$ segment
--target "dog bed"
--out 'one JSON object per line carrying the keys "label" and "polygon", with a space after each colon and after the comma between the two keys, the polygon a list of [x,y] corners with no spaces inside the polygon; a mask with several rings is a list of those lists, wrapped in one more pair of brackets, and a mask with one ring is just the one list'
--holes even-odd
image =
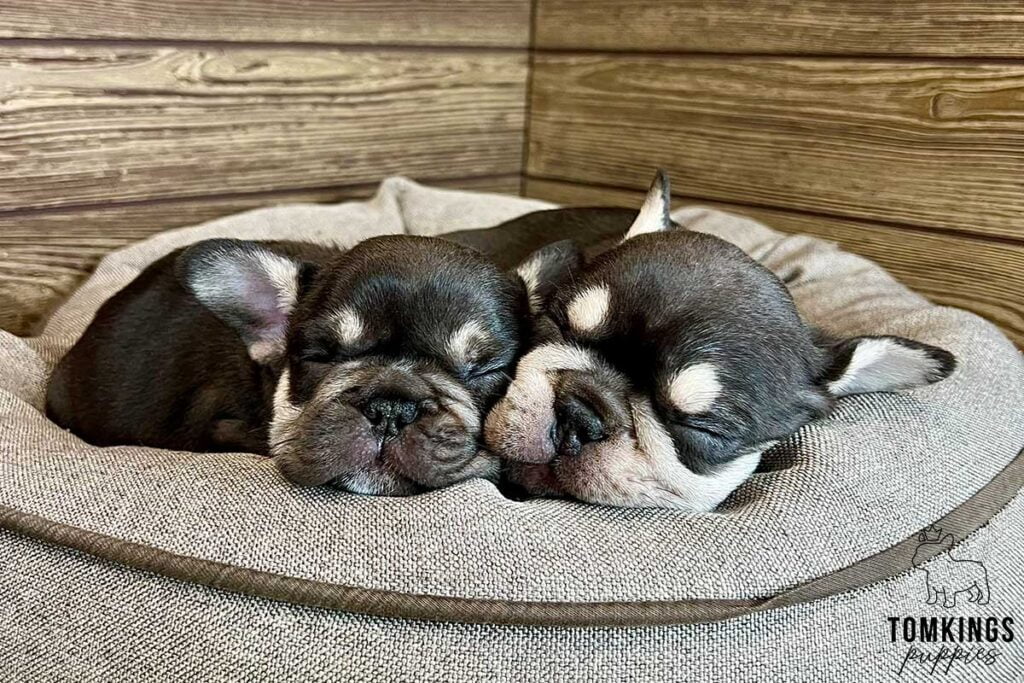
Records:
{"label": "dog bed", "polygon": [[[327,488],[295,489],[280,478],[269,460],[249,454],[208,455],[132,447],[94,448],[47,421],[42,413],[47,373],[86,326],[99,305],[153,261],[176,247],[205,238],[306,239],[346,245],[379,233],[429,234],[491,225],[548,204],[517,198],[427,188],[402,178],[391,178],[371,201],[328,206],[298,205],[258,210],[163,234],[111,254],[34,339],[0,333],[0,661],[5,679],[21,681],[220,680],[751,680],[878,680],[899,668],[911,650],[934,652],[943,644],[904,639],[905,617],[1024,617],[1024,502],[1019,492],[1024,472],[1024,365],[1020,352],[990,324],[968,312],[931,305],[869,262],[811,237],[782,235],[750,220],[700,207],[675,211],[678,223],[731,240],[787,280],[802,312],[813,323],[840,334],[899,334],[943,347],[958,355],[960,367],[949,380],[911,393],[845,397],[830,418],[809,425],[773,451],[765,466],[712,514],[688,515],[665,510],[615,509],[559,500],[510,501],[481,479],[411,498],[367,498]],[[999,652],[993,661],[954,662],[944,680],[1012,680],[1024,667],[1023,634],[1011,642],[980,643]],[[967,560],[983,566],[990,586],[984,601],[964,587],[944,586],[957,605],[927,604],[948,563]],[[929,678],[927,666],[910,658],[901,675],[908,680]]]}

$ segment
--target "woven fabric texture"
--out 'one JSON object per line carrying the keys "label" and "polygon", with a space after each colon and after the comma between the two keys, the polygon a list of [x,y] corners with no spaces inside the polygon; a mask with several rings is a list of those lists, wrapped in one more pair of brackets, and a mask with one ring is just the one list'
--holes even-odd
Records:
{"label": "woven fabric texture", "polygon": [[892,642],[888,617],[982,617],[1020,615],[1024,606],[1024,542],[1024,499],[1019,498],[954,550],[954,556],[984,562],[992,591],[989,604],[982,606],[960,599],[955,609],[926,605],[925,572],[916,569],[870,587],[827,599],[718,623],[642,628],[546,628],[448,624],[382,619],[309,608],[227,593],[138,571],[0,531],[0,594],[0,678],[21,683],[155,681],[178,683],[252,681],[453,683],[475,681],[551,683],[557,681],[790,683],[798,680],[824,683],[944,681],[950,683],[1019,683],[1024,664],[1019,625],[1014,641],[963,645],[997,650],[993,664],[959,664],[931,675],[922,664],[908,664],[901,676],[896,673],[911,647],[934,654],[942,644]]}
{"label": "woven fabric texture", "polygon": [[[899,542],[968,499],[1024,448],[1024,363],[1018,350],[989,323],[964,311],[936,307],[902,287],[876,266],[818,239],[783,235],[747,219],[693,206],[673,214],[681,224],[729,239],[787,279],[807,320],[838,334],[900,334],[948,348],[962,361],[953,378],[909,394],[880,394],[842,399],[834,414],[805,428],[766,457],[770,471],[758,473],[713,514],[687,515],[671,511],[612,509],[559,500],[508,501],[488,482],[476,480],[413,498],[370,498],[327,489],[298,489],[281,480],[268,460],[248,454],[207,455],[131,447],[96,449],[49,423],[41,413],[46,377],[53,364],[83,331],[99,305],[151,262],[180,245],[215,236],[315,240],[344,246],[373,235],[388,233],[430,234],[489,225],[547,205],[525,199],[431,189],[394,177],[370,201],[328,206],[300,205],[253,211],[191,228],[169,232],[110,255],[81,289],[54,315],[40,338],[22,339],[0,332],[0,504],[65,524],[184,555],[298,578],[405,593],[517,601],[613,601],[759,598],[850,565]],[[95,619],[123,619],[141,626],[140,608],[148,617],[217,620],[266,625],[287,641],[285,623],[297,623],[295,639],[311,653],[339,633],[391,628],[355,617],[318,614],[208,593],[75,558],[96,577],[82,582],[76,601],[96,600],[106,610]],[[399,628],[431,657],[443,657],[473,630],[405,625]],[[822,626],[845,614],[866,629],[856,595],[792,612]],[[26,552],[21,571],[26,586],[60,555],[9,538],[11,554]],[[651,636],[688,652],[690,636],[705,630],[663,630]],[[751,618],[759,633],[792,617],[768,614]],[[564,635],[556,649],[568,658],[579,635]],[[609,647],[625,648],[634,635],[609,634]],[[130,602],[115,574],[143,591]],[[245,637],[229,628],[233,635],[212,647],[232,649]],[[361,653],[402,642],[394,633]],[[334,636],[309,625],[333,622]],[[448,644],[431,651],[431,638],[449,638]]]}

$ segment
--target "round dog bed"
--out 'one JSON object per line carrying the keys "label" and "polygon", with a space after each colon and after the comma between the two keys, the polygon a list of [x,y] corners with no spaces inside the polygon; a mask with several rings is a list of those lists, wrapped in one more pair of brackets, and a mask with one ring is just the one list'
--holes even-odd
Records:
{"label": "round dog bed", "polygon": [[[678,223],[731,240],[787,280],[808,321],[840,334],[897,334],[940,346],[956,354],[961,364],[952,378],[909,394],[875,394],[844,398],[829,418],[811,424],[774,450],[764,466],[713,514],[689,515],[663,510],[615,509],[559,500],[509,501],[489,482],[476,480],[411,498],[367,498],[327,488],[298,489],[281,480],[269,460],[249,454],[209,455],[130,447],[94,448],[47,421],[42,413],[47,372],[83,330],[100,304],[155,259],[179,246],[213,236],[324,241],[343,245],[383,233],[429,234],[494,224],[548,204],[516,198],[430,189],[393,177],[370,202],[257,210],[162,235],[112,254],[52,318],[40,337],[24,339],[0,333],[0,528],[0,669],[17,680],[411,680],[787,680],[780,672],[797,672],[804,681],[876,680],[902,665],[909,681],[929,674],[907,651],[935,652],[942,644],[904,638],[904,618],[1024,616],[1024,500],[1019,493],[1024,471],[1024,365],[1020,352],[988,322],[964,311],[934,306],[897,283],[878,267],[818,239],[783,235],[745,218],[691,207],[673,214]],[[1000,651],[992,662],[953,663],[946,680],[1010,680],[1024,665],[1019,639],[980,644]],[[945,563],[964,560],[983,565],[989,584],[987,599],[947,586],[957,605],[927,604]]]}

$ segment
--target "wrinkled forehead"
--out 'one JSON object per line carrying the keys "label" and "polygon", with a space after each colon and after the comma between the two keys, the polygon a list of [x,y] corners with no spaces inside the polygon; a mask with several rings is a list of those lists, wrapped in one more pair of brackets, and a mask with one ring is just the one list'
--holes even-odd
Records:
{"label": "wrinkled forehead", "polygon": [[370,273],[385,272],[408,277],[418,274],[426,274],[440,270],[450,277],[499,276],[501,271],[480,252],[456,243],[438,238],[406,235],[390,235],[372,238],[359,243],[338,257],[332,267],[362,275]]}
{"label": "wrinkled forehead", "polygon": [[633,264],[628,268],[609,267],[590,269],[560,291],[551,307],[551,314],[564,334],[576,341],[598,344],[628,341],[634,349],[657,349],[665,351],[676,347],[705,346],[713,340],[726,345],[738,339],[746,339],[752,334],[751,319],[759,315],[754,309],[763,305],[745,292],[735,282],[720,278],[705,278],[699,273],[690,273],[680,270],[671,271],[657,264]]}
{"label": "wrinkled forehead", "polygon": [[355,352],[386,347],[395,352],[415,352],[446,358],[455,366],[502,355],[517,346],[522,302],[514,281],[478,253],[453,244],[427,238],[391,237],[366,241],[332,263],[318,277],[317,289],[306,304],[307,314],[300,326],[300,337],[324,345],[337,346]]}
{"label": "wrinkled forehead", "polygon": [[725,324],[746,322],[752,317],[773,320],[782,326],[799,324],[800,320],[788,291],[777,277],[734,245],[710,235],[680,230],[663,233],[639,235],[603,254],[588,264],[572,284],[559,292],[556,303],[566,312],[566,322],[575,322],[576,329],[600,328],[602,323],[625,324],[669,325],[707,320],[721,321]]}
{"label": "wrinkled forehead", "polygon": [[591,347],[617,365],[647,379],[697,363],[736,364],[769,354],[773,359],[792,355],[794,364],[805,351],[810,336],[784,286],[772,274],[732,246],[706,236],[695,239],[666,240],[638,238],[610,252],[593,262],[570,284],[560,289],[549,310],[566,340]]}
{"label": "wrinkled forehead", "polygon": [[737,317],[713,316],[709,318],[694,312],[651,309],[627,297],[617,296],[611,288],[606,296],[585,287],[570,300],[562,315],[557,315],[561,340],[582,349],[589,360],[588,372],[601,368],[610,368],[626,377],[633,388],[644,391],[652,391],[663,385],[667,387],[680,369],[700,366],[704,375],[712,375],[712,381],[735,368],[758,342],[751,334],[750,327]]}
{"label": "wrinkled forehead", "polygon": [[324,307],[339,307],[343,304],[357,309],[378,310],[411,319],[425,315],[463,318],[497,310],[506,314],[515,303],[516,291],[513,280],[479,252],[440,239],[408,236],[388,236],[369,240],[358,245],[331,264],[325,276],[319,304]]}

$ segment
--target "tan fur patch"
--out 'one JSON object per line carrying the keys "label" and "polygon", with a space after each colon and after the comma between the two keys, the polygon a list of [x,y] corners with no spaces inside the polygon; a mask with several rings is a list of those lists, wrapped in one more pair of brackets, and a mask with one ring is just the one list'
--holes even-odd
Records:
{"label": "tan fur patch", "polygon": [[684,413],[692,414],[705,413],[711,408],[722,392],[722,386],[718,378],[718,372],[714,365],[706,362],[702,362],[687,367],[677,372],[670,382],[668,389],[670,399],[677,409]]}
{"label": "tan fur patch", "polygon": [[456,366],[463,366],[470,365],[476,358],[478,354],[477,347],[480,341],[486,337],[486,331],[478,321],[469,321],[456,330],[446,342],[446,352]]}
{"label": "tan fur patch", "polygon": [[578,293],[570,302],[567,309],[568,320],[573,329],[579,332],[588,332],[596,329],[604,323],[609,311],[611,294],[607,285],[595,285],[587,288]]}
{"label": "tan fur patch", "polygon": [[345,307],[335,313],[333,317],[333,323],[339,339],[344,344],[353,344],[362,338],[365,331],[363,321],[357,312],[350,308]]}

